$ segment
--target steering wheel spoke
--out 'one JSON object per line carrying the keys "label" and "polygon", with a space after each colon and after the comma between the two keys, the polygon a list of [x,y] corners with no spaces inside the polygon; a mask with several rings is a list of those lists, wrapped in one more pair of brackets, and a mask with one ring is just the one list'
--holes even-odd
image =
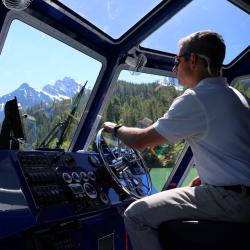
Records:
{"label": "steering wheel spoke", "polygon": [[105,144],[107,150],[108,148],[108,150],[116,160],[116,156],[115,155],[109,147],[108,144],[105,139],[102,135],[101,133],[100,138],[100,144],[102,145],[99,146],[103,147],[102,144],[106,143]]}
{"label": "steering wheel spoke", "polygon": [[[96,139],[97,149],[102,159],[105,169],[113,183],[131,198],[138,199],[142,198],[151,194],[152,184],[151,180],[146,164],[141,155],[139,151],[133,149],[127,146],[119,139],[118,138],[117,142],[115,146],[113,142],[112,148],[109,147],[107,141],[112,141],[112,139],[105,140],[103,133],[103,128],[98,131]],[[125,149],[121,146],[125,145]]]}

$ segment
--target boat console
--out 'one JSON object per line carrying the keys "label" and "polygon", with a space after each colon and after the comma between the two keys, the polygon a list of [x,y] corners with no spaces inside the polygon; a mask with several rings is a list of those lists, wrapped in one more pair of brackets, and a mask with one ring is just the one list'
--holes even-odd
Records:
{"label": "boat console", "polygon": [[0,225],[1,239],[4,243],[4,249],[35,249],[39,250],[50,249],[85,249],[86,244],[91,249],[113,249],[109,248],[101,248],[100,244],[108,245],[121,244],[119,238],[125,236],[125,230],[122,216],[125,209],[136,197],[144,197],[151,191],[151,187],[146,170],[138,156],[138,152],[129,149],[118,156],[116,149],[109,149],[100,133],[99,138],[101,145],[101,152],[66,152],[61,149],[40,148],[36,150],[20,150],[20,143],[25,142],[24,133],[14,132],[19,130],[14,129],[13,122],[22,126],[19,117],[12,118],[17,114],[17,103],[15,99],[6,104],[5,121],[1,134],[2,140],[0,155],[0,201],[1,205],[0,216]]}
{"label": "boat console", "polygon": [[[55,237],[54,244],[72,244],[72,248],[64,248],[67,249],[85,249],[83,248],[73,248],[77,241],[71,237],[77,237],[77,234],[83,235],[92,230],[96,231],[95,238],[91,244],[97,244],[97,237],[112,235],[116,232],[116,237],[112,236],[112,242],[119,236],[124,237],[125,232],[123,224],[121,215],[125,208],[133,199],[121,192],[123,191],[109,186],[102,180],[100,171],[91,159],[97,159],[101,162],[98,154],[88,153],[65,153],[53,151],[29,151],[2,150],[0,153],[0,192],[1,208],[6,208],[0,211],[0,216],[1,222],[0,226],[1,236],[6,245],[6,249],[26,249],[27,244],[32,245],[33,249],[46,249],[46,242],[51,241]],[[126,182],[136,186],[129,177],[120,179],[121,182]],[[14,239],[21,242],[14,248],[9,248]],[[143,179],[144,173],[135,173],[136,178]],[[24,234],[31,234],[33,242],[30,237],[25,238]],[[32,242],[26,242],[26,239]]]}

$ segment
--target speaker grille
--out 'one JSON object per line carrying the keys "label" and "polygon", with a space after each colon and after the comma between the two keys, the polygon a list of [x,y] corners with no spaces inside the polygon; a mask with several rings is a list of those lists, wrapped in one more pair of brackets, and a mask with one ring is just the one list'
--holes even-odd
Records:
{"label": "speaker grille", "polygon": [[98,239],[98,250],[114,250],[114,235],[113,233],[111,234],[106,236]]}

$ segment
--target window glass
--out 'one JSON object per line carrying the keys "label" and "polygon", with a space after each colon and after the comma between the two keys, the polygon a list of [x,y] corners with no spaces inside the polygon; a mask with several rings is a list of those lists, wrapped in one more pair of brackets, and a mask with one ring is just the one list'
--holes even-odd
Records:
{"label": "window glass", "polygon": [[[147,37],[141,44],[142,47],[174,54],[178,54],[178,48],[177,44],[179,40],[194,32],[205,30],[211,30],[217,32],[222,35],[227,48],[227,52],[223,64],[228,64],[238,56],[243,51],[249,46],[250,36],[249,28],[250,22],[249,14],[228,1],[222,0],[193,0],[158,29]],[[238,18],[232,18],[232,16],[237,17]],[[236,37],[241,39],[235,39]]]}
{"label": "window glass", "polygon": [[196,168],[195,165],[193,165],[188,172],[188,173],[184,180],[182,184],[182,187],[188,186],[190,184],[192,180],[198,176],[198,173]]}
{"label": "window glass", "polygon": [[[156,75],[142,73],[141,75],[131,77],[130,72],[123,70],[118,79],[112,95],[107,105],[98,128],[97,131],[99,130],[104,121],[108,121],[116,123],[121,123],[126,126],[142,128],[148,127],[157,121],[157,119],[164,115],[167,111],[175,98],[183,93],[183,89],[177,82],[177,78],[168,77],[164,77]],[[173,144],[169,142],[165,144],[157,146],[153,148],[147,148],[141,151],[149,169],[152,181],[157,190],[161,191],[175,164],[175,160],[183,146],[184,142],[182,141],[177,144]],[[104,134],[105,140],[111,148],[117,146],[117,139],[114,135]],[[95,149],[94,139],[89,148],[90,151]]]}
{"label": "window glass", "polygon": [[137,1],[131,0],[122,1],[112,0],[60,0],[63,4],[87,20],[107,34],[115,39],[117,39],[123,35],[127,31],[162,1],[160,0],[152,0],[148,1],[138,0]]}
{"label": "window glass", "polygon": [[43,147],[52,148],[61,147],[67,150],[70,144],[90,96],[95,83],[102,66],[100,62],[78,50],[73,48],[54,38],[18,20],[14,20],[11,24],[1,53],[0,60],[1,91],[0,98],[0,123],[5,119],[4,106],[7,101],[17,98],[25,138],[30,144],[22,144],[20,149],[35,149],[39,147]]}
{"label": "window glass", "polygon": [[240,78],[235,81],[234,80],[233,87],[237,89],[248,96],[249,98],[250,96],[250,77],[245,77],[241,79]]}

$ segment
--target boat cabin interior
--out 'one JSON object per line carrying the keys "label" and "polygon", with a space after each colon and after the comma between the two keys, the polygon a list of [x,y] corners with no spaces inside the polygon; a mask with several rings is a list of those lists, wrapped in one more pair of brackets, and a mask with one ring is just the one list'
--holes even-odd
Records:
{"label": "boat cabin interior", "polygon": [[[222,66],[223,75],[230,85],[250,96],[250,0],[244,0],[124,0],[1,0],[0,5],[0,74],[1,78],[0,109],[0,250],[55,250],[59,249],[78,250],[133,250],[123,220],[123,212],[134,201],[159,192],[188,185],[197,174],[191,149],[183,140],[176,144],[168,143],[141,150],[129,148],[115,136],[104,132],[101,125],[106,121],[133,127],[144,128],[151,125],[168,110],[173,100],[187,89],[179,84],[174,71],[174,56],[178,54],[178,41],[191,33],[202,30],[212,30],[222,35],[226,45],[226,56]],[[189,249],[182,246],[203,244],[202,249],[215,249],[226,241],[235,249],[242,244],[247,246],[250,230],[248,225],[209,225],[205,222],[189,222],[186,217],[186,223],[178,222],[163,225],[159,234],[163,247],[169,249]]]}

